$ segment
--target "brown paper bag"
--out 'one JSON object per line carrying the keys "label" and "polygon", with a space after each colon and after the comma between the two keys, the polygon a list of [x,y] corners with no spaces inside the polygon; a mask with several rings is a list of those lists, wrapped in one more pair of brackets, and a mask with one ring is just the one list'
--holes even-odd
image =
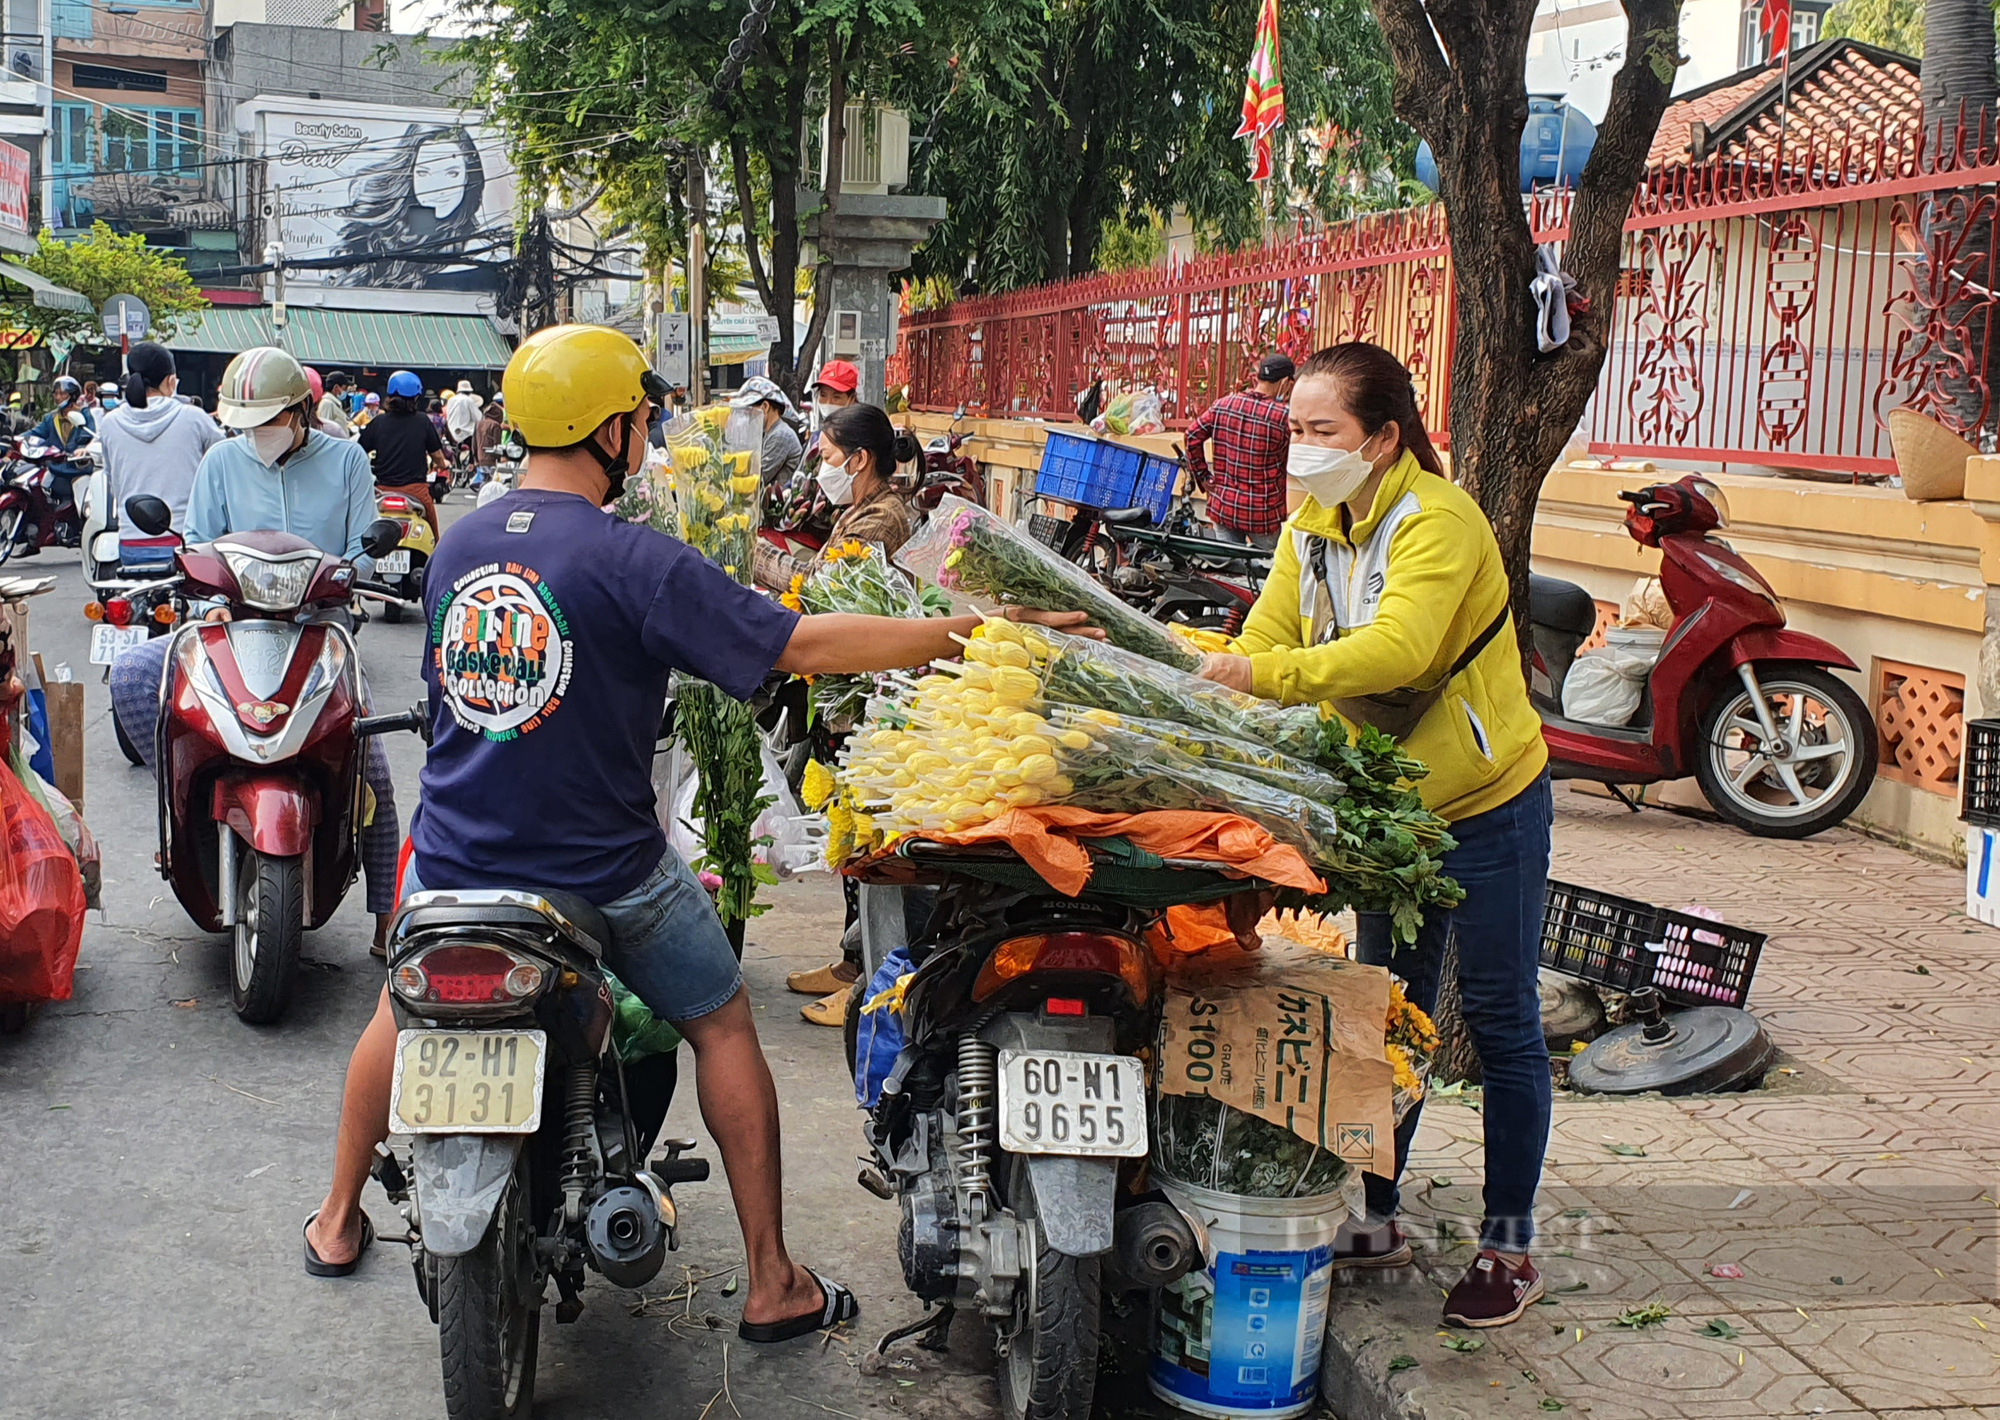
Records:
{"label": "brown paper bag", "polygon": [[1256,953],[1212,952],[1189,960],[1170,977],[1161,1030],[1159,1084],[1162,1094],[1207,1097],[1285,1128],[1361,1169],[1387,1176],[1394,1172],[1393,1069],[1385,1058],[1384,1037],[1390,990],[1389,971],[1268,938],[1265,950]]}

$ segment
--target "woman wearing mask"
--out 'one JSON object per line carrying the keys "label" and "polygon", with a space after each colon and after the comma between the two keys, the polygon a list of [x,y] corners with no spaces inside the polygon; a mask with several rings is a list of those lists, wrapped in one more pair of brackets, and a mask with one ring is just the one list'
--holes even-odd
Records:
{"label": "woman wearing mask", "polygon": [[[1357,955],[1405,977],[1416,1005],[1434,1009],[1446,944],[1456,936],[1464,1015],[1484,1070],[1485,1216],[1478,1257],[1445,1300],[1446,1322],[1484,1328],[1517,1320],[1544,1292],[1528,1254],[1536,1195],[1551,1117],[1551,1082],[1536,989],[1552,815],[1546,748],[1528,696],[1509,606],[1509,582],[1492,528],[1472,498],[1447,481],[1421,421],[1409,373],[1386,349],[1358,341],[1321,350],[1299,369],[1289,409],[1289,517],[1278,543],[1273,571],[1231,652],[1204,657],[1203,677],[1283,703],[1329,703],[1350,725],[1369,723],[1397,736],[1431,771],[1418,787],[1426,804],[1449,821],[1456,842],[1443,867],[1467,892],[1458,909],[1428,913],[1415,947],[1392,952],[1386,917],[1364,913]],[[1412,1254],[1394,1220],[1399,1200],[1393,1180],[1367,1176],[1368,1218],[1344,1225],[1335,1246],[1335,1269],[1405,1266]],[[1413,1110],[1396,1131],[1399,1175],[1419,1117]]]}
{"label": "woman wearing mask", "polygon": [[[366,528],[376,519],[375,491],[368,455],[353,441],[333,437],[313,427],[313,399],[305,371],[287,351],[262,346],[237,354],[224,372],[218,399],[218,417],[241,437],[223,439],[208,451],[195,474],[184,535],[189,543],[210,542],[231,532],[286,531],[356,565],[358,578],[369,577],[373,564],[361,551]],[[369,910],[377,916],[374,955],[381,957],[393,906],[398,827],[386,754],[378,737],[368,739],[364,772],[378,807],[361,840]],[[132,743],[151,761],[165,660],[173,639],[160,636],[121,654],[111,668],[112,705]]]}
{"label": "woman wearing mask", "polygon": [[[856,404],[836,408],[827,418],[820,432],[819,486],[838,511],[825,546],[835,547],[850,539],[879,545],[892,557],[914,532],[918,516],[910,500],[910,483],[897,474],[898,466],[920,459],[922,451],[913,436],[894,427],[885,412],[874,405]],[[775,592],[789,589],[794,575],[811,569],[819,559],[788,556],[761,538],[757,550],[756,581]]]}
{"label": "woman wearing mask", "polygon": [[204,412],[177,399],[178,379],[175,358],[169,350],[155,342],[141,342],[130,349],[121,407],[104,416],[100,428],[107,502],[103,505],[110,520],[117,521],[130,497],[148,495],[160,497],[171,509],[174,529],[185,530],[189,501],[199,465],[210,448],[223,441],[223,434]]}

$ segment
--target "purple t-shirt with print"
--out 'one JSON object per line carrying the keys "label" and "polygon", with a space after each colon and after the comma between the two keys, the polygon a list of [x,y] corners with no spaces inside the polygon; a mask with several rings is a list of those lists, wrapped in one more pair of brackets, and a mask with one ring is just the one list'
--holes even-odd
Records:
{"label": "purple t-shirt with print", "polygon": [[445,532],[425,573],[429,642],[424,671],[434,733],[411,831],[416,870],[426,888],[545,887],[571,891],[602,905],[638,887],[668,848],[656,814],[650,766],[673,670],[687,671],[745,700],[771,671],[793,632],[797,615],[740,584],[688,546],[652,529],[618,521],[577,495],[518,489],[462,518]]}

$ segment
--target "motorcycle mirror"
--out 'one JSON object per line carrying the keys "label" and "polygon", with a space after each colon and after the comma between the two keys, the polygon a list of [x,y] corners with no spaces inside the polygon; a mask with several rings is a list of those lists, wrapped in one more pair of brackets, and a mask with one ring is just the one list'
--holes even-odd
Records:
{"label": "motorcycle mirror", "polygon": [[363,552],[371,558],[379,558],[396,549],[403,539],[403,526],[389,519],[377,519],[364,531]]}
{"label": "motorcycle mirror", "polygon": [[171,524],[171,509],[165,501],[153,495],[136,495],[126,501],[125,510],[128,520],[141,531],[153,537],[169,532]]}

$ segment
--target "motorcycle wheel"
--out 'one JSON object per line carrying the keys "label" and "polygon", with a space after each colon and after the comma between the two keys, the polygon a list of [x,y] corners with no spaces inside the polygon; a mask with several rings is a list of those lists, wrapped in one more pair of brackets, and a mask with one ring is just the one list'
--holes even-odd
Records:
{"label": "motorcycle wheel", "polygon": [[1694,771],[1704,795],[1720,817],[1757,836],[1792,839],[1806,838],[1840,823],[1856,809],[1874,782],[1880,753],[1873,720],[1860,696],[1837,676],[1817,666],[1773,665],[1759,671],[1759,683],[1782,742],[1780,754],[1769,754],[1751,696],[1740,686],[1714,700],[1701,715]]}
{"label": "motorcycle wheel", "polygon": [[[1081,1420],[1092,1413],[1100,1337],[1100,1259],[1074,1258],[1041,1244],[1035,1256],[1032,1286],[1019,1287],[1010,1336],[998,1361],[998,1385],[1002,1414],[1009,1420]],[[1025,1160],[1013,1159],[1008,1198],[1018,1216],[1033,1219],[1036,1213]]]}
{"label": "motorcycle wheel", "polygon": [[251,850],[244,853],[239,872],[239,893],[232,954],[232,1002],[238,1017],[248,1024],[268,1024],[280,1019],[289,1005],[301,952],[303,929],[303,859],[271,856]]}
{"label": "motorcycle wheel", "polygon": [[17,550],[25,510],[17,507],[0,516],[0,565],[4,564]]}
{"label": "motorcycle wheel", "polygon": [[540,1301],[532,1229],[525,1220],[524,1193],[527,1186],[527,1150],[523,1151],[486,1232],[473,1251],[458,1257],[435,1257],[440,1354],[446,1413],[450,1420],[511,1420],[531,1414],[539,1335]]}
{"label": "motorcycle wheel", "polygon": [[118,747],[129,763],[135,766],[141,766],[145,763],[143,756],[128,734],[114,709],[111,718]]}
{"label": "motorcycle wheel", "polygon": [[390,624],[398,624],[402,622],[404,609],[400,602],[392,601],[382,602],[382,613],[384,621]]}

